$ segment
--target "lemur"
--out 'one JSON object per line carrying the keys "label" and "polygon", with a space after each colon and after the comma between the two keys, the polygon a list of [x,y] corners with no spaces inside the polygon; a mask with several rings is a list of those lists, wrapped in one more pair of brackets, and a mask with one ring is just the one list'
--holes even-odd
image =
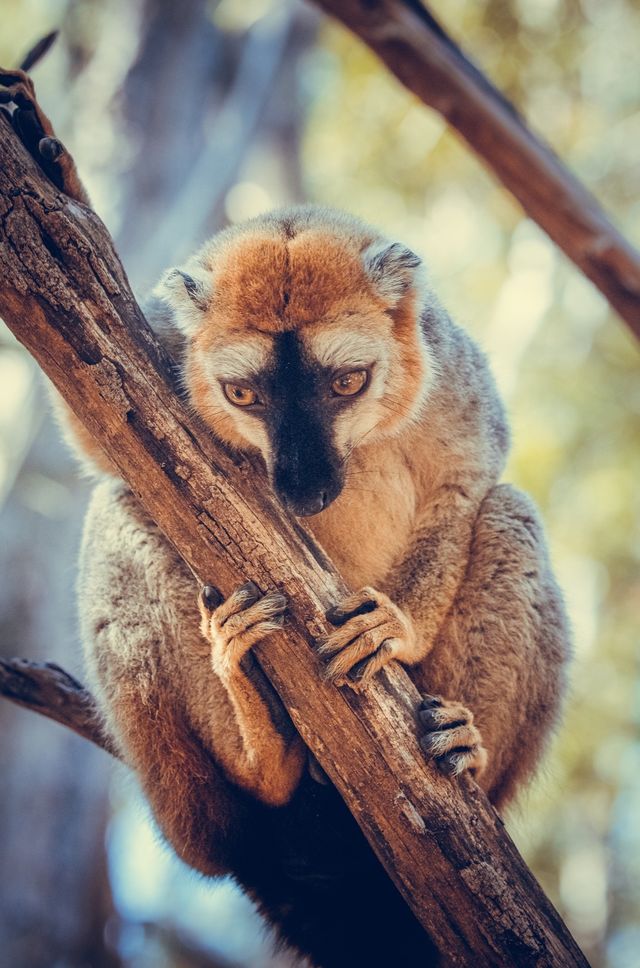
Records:
{"label": "lemur", "polygon": [[[183,393],[212,435],[237,450],[261,454],[271,487],[287,512],[301,520],[355,590],[326,616],[333,627],[317,649],[337,689],[350,677],[365,686],[390,661],[401,661],[424,696],[415,716],[423,752],[452,777],[471,770],[497,808],[503,808],[535,769],[560,710],[570,649],[567,621],[536,509],[529,498],[509,484],[499,483],[509,447],[508,423],[486,360],[470,336],[452,321],[425,283],[422,261],[409,249],[349,215],[314,206],[282,209],[223,230],[181,267],[165,273],[147,305],[148,320],[180,365]],[[79,564],[79,614],[89,679],[108,733],[138,777],[161,831],[180,857],[205,875],[233,874],[284,939],[322,966],[436,963],[430,943],[376,860],[337,794],[313,764],[277,697],[257,682],[249,657],[253,646],[281,627],[288,603],[281,591],[260,592],[250,579],[223,602],[214,584],[197,590],[193,577],[76,418],[61,405],[70,438],[101,475],[88,510]],[[27,76],[3,73],[17,104],[31,111],[25,142],[64,193],[87,200],[74,167],[37,105]]]}

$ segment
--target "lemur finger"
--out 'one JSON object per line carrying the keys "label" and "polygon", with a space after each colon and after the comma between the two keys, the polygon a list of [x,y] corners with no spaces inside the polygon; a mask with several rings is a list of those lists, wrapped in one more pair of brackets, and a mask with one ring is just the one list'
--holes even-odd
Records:
{"label": "lemur finger", "polygon": [[450,729],[456,725],[473,724],[473,715],[468,709],[460,704],[452,703],[441,703],[438,707],[434,705],[426,708],[419,708],[418,716],[422,725],[433,731]]}
{"label": "lemur finger", "polygon": [[43,139],[44,131],[32,106],[28,105],[27,107],[21,107],[16,109],[12,116],[12,122],[17,133],[23,143],[32,155],[37,155],[39,152],[39,144]]}
{"label": "lemur finger", "polygon": [[332,655],[346,647],[353,640],[367,632],[379,627],[388,622],[389,616],[381,611],[379,618],[370,614],[360,615],[350,619],[328,635],[317,640],[317,651],[320,656]]}
{"label": "lemur finger", "polygon": [[[233,615],[221,626],[217,626],[224,637],[230,639],[241,634],[255,625],[283,615],[288,603],[286,597],[278,591],[270,591],[256,601],[249,604],[241,611]],[[213,621],[217,624],[217,611],[213,617]]]}
{"label": "lemur finger", "polygon": [[390,638],[384,640],[375,652],[369,657],[357,663],[351,670],[348,677],[358,683],[366,683],[382,668],[392,660],[396,654],[399,644],[399,640]]}
{"label": "lemur finger", "polygon": [[231,615],[252,604],[257,600],[261,593],[257,586],[251,581],[236,589],[226,601],[218,589],[211,585],[205,585],[201,590],[198,600],[198,605],[201,617],[201,631],[207,639],[212,629],[219,630]]}
{"label": "lemur finger", "polygon": [[282,629],[284,622],[283,616],[279,615],[264,621],[259,622],[232,638],[230,645],[234,652],[237,659],[239,659],[252,647],[272,633]]}
{"label": "lemur finger", "polygon": [[7,87],[14,87],[20,85],[24,85],[33,95],[35,90],[34,85],[32,80],[24,70],[20,69],[4,69],[0,68],[0,85]]}
{"label": "lemur finger", "polygon": [[331,607],[326,613],[326,618],[331,624],[340,626],[352,617],[373,611],[379,604],[380,597],[378,592],[369,585],[357,591],[352,593],[339,603]]}
{"label": "lemur finger", "polygon": [[470,748],[480,744],[481,738],[477,729],[473,726],[461,725],[446,730],[429,732],[420,737],[419,742],[422,749],[427,753],[437,758],[452,751],[465,748]]}
{"label": "lemur finger", "polygon": [[452,751],[435,760],[436,765],[440,772],[449,776],[458,776],[467,771],[478,777],[482,774],[487,764],[488,756],[486,749],[480,745],[469,748]]}
{"label": "lemur finger", "polygon": [[216,609],[214,617],[216,624],[220,627],[224,626],[225,622],[232,616],[249,607],[254,604],[260,597],[262,593],[256,584],[251,581],[247,581],[233,591],[229,597]]}
{"label": "lemur finger", "polygon": [[480,733],[473,723],[473,713],[459,702],[445,700],[440,697],[424,696],[417,710],[418,720],[426,730],[425,734],[419,738],[419,743],[424,752],[434,759],[439,770],[448,776],[456,776],[468,770],[478,775],[485,767],[487,760],[487,753],[483,746]]}
{"label": "lemur finger", "polygon": [[369,629],[331,659],[324,671],[324,678],[333,682],[346,676],[357,663],[376,652],[385,640],[391,638],[386,625],[373,629]]}
{"label": "lemur finger", "polygon": [[33,99],[25,85],[21,84],[4,90],[0,90],[0,103],[6,104],[11,103],[15,104],[18,109],[34,111],[34,104]]}
{"label": "lemur finger", "polygon": [[65,151],[63,144],[57,138],[47,137],[42,137],[38,145],[40,153],[44,159],[50,162],[57,162],[58,160]]}

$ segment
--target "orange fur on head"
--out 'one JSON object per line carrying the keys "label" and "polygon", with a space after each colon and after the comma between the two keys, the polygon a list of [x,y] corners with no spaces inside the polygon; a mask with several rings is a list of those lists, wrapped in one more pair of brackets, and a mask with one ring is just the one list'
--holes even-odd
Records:
{"label": "orange fur on head", "polygon": [[351,242],[324,230],[308,230],[288,240],[284,235],[261,232],[239,235],[222,253],[213,259],[210,268],[213,293],[210,312],[202,323],[206,326],[258,330],[262,332],[276,333],[314,323],[328,317],[333,318],[350,308],[354,313],[366,302],[384,310],[384,302],[376,295],[363,266],[359,249]]}
{"label": "orange fur on head", "polygon": [[429,362],[419,323],[423,300],[417,258],[404,247],[386,242],[367,226],[322,210],[302,209],[294,220],[275,214],[236,226],[214,238],[184,269],[198,282],[197,312],[192,299],[186,297],[180,273],[167,276],[172,285],[158,294],[173,306],[177,321],[190,336],[185,358],[185,382],[194,405],[220,438],[239,448],[249,446],[258,449],[268,461],[268,441],[256,418],[227,402],[220,387],[225,379],[249,379],[269,364],[275,336],[295,329],[310,358],[329,365],[374,364],[377,368],[368,390],[341,419],[337,434],[344,453],[358,440],[374,441],[375,436],[391,434],[417,415],[429,382]]}

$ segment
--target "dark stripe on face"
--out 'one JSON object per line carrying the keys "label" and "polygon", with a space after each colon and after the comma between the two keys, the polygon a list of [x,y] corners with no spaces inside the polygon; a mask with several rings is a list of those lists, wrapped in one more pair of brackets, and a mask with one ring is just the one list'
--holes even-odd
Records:
{"label": "dark stripe on face", "polygon": [[336,498],[343,487],[343,466],[333,444],[333,409],[326,406],[327,385],[331,374],[318,364],[305,357],[301,343],[294,331],[287,331],[274,337],[274,364],[263,376],[264,387],[270,404],[265,413],[265,420],[273,454],[272,478],[275,491],[282,503],[300,517],[318,513]]}

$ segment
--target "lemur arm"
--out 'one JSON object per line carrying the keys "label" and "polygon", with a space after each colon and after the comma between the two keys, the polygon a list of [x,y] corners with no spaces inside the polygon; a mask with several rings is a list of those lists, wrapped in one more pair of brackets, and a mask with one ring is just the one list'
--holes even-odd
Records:
{"label": "lemur arm", "polygon": [[452,605],[463,580],[467,566],[475,519],[480,501],[472,484],[456,481],[442,484],[438,488],[429,507],[418,522],[413,540],[403,557],[392,570],[382,588],[390,599],[409,616],[415,634],[403,644],[396,657],[401,661],[410,664],[421,661],[431,650],[444,620]]}
{"label": "lemur arm", "polygon": [[[250,647],[280,626],[287,600],[278,592],[263,594],[248,583],[223,602],[218,592],[212,602],[212,588],[201,603],[198,623],[197,585],[189,572],[122,482],[104,480],[95,490],[87,516],[79,569],[79,612],[87,670],[108,729],[127,761],[136,768],[159,822],[173,843],[190,843],[190,816],[197,827],[197,808],[191,797],[195,782],[202,780],[203,762],[209,759],[212,765],[206,769],[212,800],[231,801],[241,788],[257,799],[270,804],[284,804],[296,788],[305,762],[305,747],[269,686],[250,665]],[[226,826],[223,812],[216,824]]]}
{"label": "lemur arm", "polygon": [[349,597],[328,616],[338,627],[320,647],[321,654],[330,656],[329,678],[365,681],[393,658],[411,663],[411,676],[425,696],[417,712],[422,749],[448,774],[472,770],[499,806],[509,800],[521,779],[534,770],[558,714],[565,687],[564,669],[571,644],[563,602],[549,565],[542,527],[531,501],[506,484],[491,488],[476,513],[463,514],[467,490],[458,486],[445,489],[437,512],[417,535],[412,549],[390,576],[384,592],[368,587]]}
{"label": "lemur arm", "polygon": [[472,747],[487,749],[481,783],[499,807],[512,797],[519,784],[535,769],[560,712],[566,685],[566,666],[571,650],[571,635],[562,596],[550,566],[543,527],[531,499],[511,486],[502,484],[490,489],[476,517],[465,576],[428,657],[410,672],[420,690],[457,700],[455,704],[441,700],[436,704],[425,702],[418,718],[425,733],[420,742],[426,752],[446,759],[456,773],[473,761]]}
{"label": "lemur arm", "polygon": [[320,655],[328,659],[327,677],[337,682],[348,674],[352,678],[367,680],[380,668],[393,658],[411,666],[423,660],[432,647],[464,577],[477,509],[481,503],[480,484],[458,474],[454,480],[440,485],[417,523],[414,538],[379,589],[364,587],[333,608],[328,617],[337,627],[319,646]]}
{"label": "lemur arm", "polygon": [[[282,626],[287,600],[280,592],[261,593],[253,582],[247,582],[224,601],[214,588],[206,585],[199,598],[201,619],[200,628],[208,655],[188,672],[191,712],[205,741],[215,750],[228,776],[237,784],[262,801],[276,806],[286,803],[298,785],[306,759],[305,747],[275,693],[250,654],[251,647]],[[213,675],[225,691],[228,706],[235,721],[234,728],[206,694],[200,694],[200,683]]]}

